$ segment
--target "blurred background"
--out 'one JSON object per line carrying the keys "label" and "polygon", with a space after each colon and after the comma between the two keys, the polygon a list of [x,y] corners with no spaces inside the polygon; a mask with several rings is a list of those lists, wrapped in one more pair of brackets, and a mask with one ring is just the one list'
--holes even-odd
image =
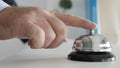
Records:
{"label": "blurred background", "polygon": [[[43,8],[56,11],[61,12],[68,14],[70,14],[82,17],[86,19],[88,19],[96,23],[98,27],[97,28],[95,31],[95,34],[102,34],[107,37],[109,41],[113,44],[118,44],[116,45],[120,44],[120,6],[119,8],[120,4],[119,5],[120,1],[120,0],[15,0],[18,5],[19,6],[26,7],[30,6],[32,7],[36,7]],[[1,40],[0,42],[1,46],[0,44],[0,51],[1,49],[0,54],[1,54],[0,57],[4,57],[3,58],[7,56],[7,55],[14,54],[14,52],[17,52],[25,48],[23,43],[18,39],[13,39],[9,40]],[[84,29],[80,28],[77,28],[68,26],[69,30],[68,35],[68,37],[72,39],[76,39],[78,37],[82,35],[87,34],[88,31]]]}

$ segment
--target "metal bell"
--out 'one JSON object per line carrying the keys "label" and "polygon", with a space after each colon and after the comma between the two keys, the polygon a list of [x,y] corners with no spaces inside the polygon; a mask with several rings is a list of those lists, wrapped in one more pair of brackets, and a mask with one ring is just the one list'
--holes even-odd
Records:
{"label": "metal bell", "polygon": [[94,32],[90,30],[89,33],[89,35],[86,35],[82,36],[75,40],[73,47],[73,49],[79,51],[83,51],[96,52],[110,52],[111,50],[111,45],[109,41],[108,42],[107,38],[101,35],[96,35],[93,33]]}
{"label": "metal bell", "polygon": [[102,35],[98,35],[94,34],[93,30],[89,30],[89,34],[88,35],[84,35],[76,39],[73,45],[73,51],[68,55],[68,59],[77,61],[81,61],[96,62],[109,62],[115,60],[115,56],[111,53],[111,45],[109,41],[108,42],[107,38]]}

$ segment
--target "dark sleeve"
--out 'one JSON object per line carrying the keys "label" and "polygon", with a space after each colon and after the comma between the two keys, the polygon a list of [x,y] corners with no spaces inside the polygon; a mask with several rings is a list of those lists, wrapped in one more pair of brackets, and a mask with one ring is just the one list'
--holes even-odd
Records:
{"label": "dark sleeve", "polygon": [[17,6],[16,2],[13,0],[3,0],[3,1],[12,6]]}

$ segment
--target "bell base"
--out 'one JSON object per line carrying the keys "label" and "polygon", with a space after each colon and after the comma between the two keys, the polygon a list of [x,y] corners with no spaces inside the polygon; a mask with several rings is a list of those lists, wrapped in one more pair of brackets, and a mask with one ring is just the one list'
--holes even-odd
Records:
{"label": "bell base", "polygon": [[72,51],[68,56],[69,61],[70,60],[79,61],[92,62],[110,62],[115,60],[115,57],[112,53],[108,52],[88,52],[82,51],[76,52],[78,51]]}

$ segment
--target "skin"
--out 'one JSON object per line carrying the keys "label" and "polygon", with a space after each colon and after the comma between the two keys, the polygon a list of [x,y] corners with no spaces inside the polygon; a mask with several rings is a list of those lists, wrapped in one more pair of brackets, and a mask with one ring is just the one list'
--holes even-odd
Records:
{"label": "skin", "polygon": [[25,38],[29,39],[28,43],[30,47],[34,49],[47,48],[54,48],[58,47],[61,43],[68,40],[67,35],[67,26],[71,26],[81,28],[88,29],[92,30],[96,28],[96,25],[92,23],[92,22],[77,16],[74,16],[57,12],[52,12],[44,9],[32,7],[9,7],[0,12],[0,40],[4,40],[14,38],[27,39]]}

